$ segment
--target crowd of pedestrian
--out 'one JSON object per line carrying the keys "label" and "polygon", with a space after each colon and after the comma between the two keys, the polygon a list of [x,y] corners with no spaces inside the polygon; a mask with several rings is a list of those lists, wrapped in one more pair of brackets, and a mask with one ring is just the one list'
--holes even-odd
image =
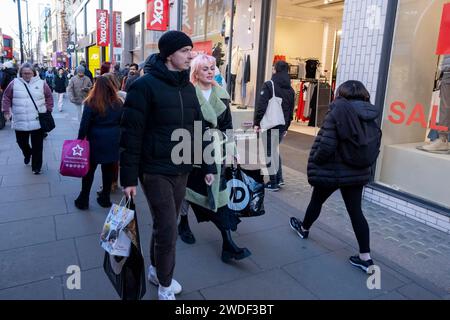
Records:
{"label": "crowd of pedestrian", "polygon": [[[139,181],[147,201],[153,219],[148,280],[158,287],[158,297],[162,300],[173,300],[182,290],[182,285],[173,278],[176,262],[176,241],[178,236],[188,244],[196,243],[195,237],[190,228],[188,214],[192,210],[198,222],[210,221],[216,226],[222,237],[221,259],[226,262],[245,259],[251,255],[250,249],[235,244],[231,235],[241,221],[227,205],[230,197],[223,174],[226,164],[223,160],[210,163],[195,156],[193,147],[183,151],[183,162],[173,161],[173,151],[178,143],[172,139],[175,130],[183,130],[189,134],[189,142],[194,146],[195,122],[201,123],[202,133],[215,132],[228,139],[227,132],[233,128],[229,93],[218,81],[215,57],[204,54],[194,55],[192,39],[181,31],[169,31],[162,35],[158,43],[159,53],[149,56],[144,65],[130,64],[122,70],[118,64],[103,63],[96,78],[83,61],[72,71],[62,68],[40,68],[24,63],[18,71],[12,64],[5,64],[0,75],[1,110],[15,131],[17,143],[23,154],[26,166],[30,163],[34,174],[41,174],[44,135],[38,120],[39,113],[53,111],[53,91],[56,95],[58,111],[63,112],[64,94],[76,106],[80,123],[77,139],[87,139],[90,144],[90,170],[82,179],[80,195],[74,200],[76,208],[87,211],[95,172],[100,165],[102,173],[102,186],[97,192],[97,203],[106,209],[112,205],[110,195],[117,187],[119,180],[126,198],[136,197]],[[347,81],[338,88],[323,125],[312,147],[308,163],[308,180],[314,188],[304,219],[292,217],[289,222],[292,229],[303,239],[308,239],[310,229],[320,213],[323,204],[332,193],[339,189],[347,207],[359,246],[359,254],[349,258],[352,264],[366,271],[373,263],[370,253],[369,227],[361,209],[362,190],[371,177],[371,165],[354,166],[345,161],[341,153],[347,137],[363,134],[356,129],[374,121],[379,117],[379,110],[370,103],[370,96],[363,84],[357,81]],[[286,135],[293,117],[295,94],[291,86],[287,63],[280,61],[274,65],[272,79],[264,83],[257,99],[254,117],[254,130],[266,141],[265,150],[270,176],[265,188],[270,191],[278,191],[284,184],[280,154],[270,141],[281,143]],[[267,129],[263,125],[269,109],[276,107],[274,98],[279,98],[277,124]],[[210,143],[215,147],[217,141],[201,143],[202,156]]]}

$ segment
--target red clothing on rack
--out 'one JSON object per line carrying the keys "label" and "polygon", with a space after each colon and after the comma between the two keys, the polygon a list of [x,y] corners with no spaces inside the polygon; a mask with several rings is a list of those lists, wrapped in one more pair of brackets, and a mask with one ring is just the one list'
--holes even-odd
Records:
{"label": "red clothing on rack", "polygon": [[302,121],[309,121],[309,118],[305,117],[303,113],[304,113],[305,104],[304,100],[304,96],[303,92],[304,84],[305,83],[301,82],[300,87],[299,97],[298,104],[297,108],[296,119]]}

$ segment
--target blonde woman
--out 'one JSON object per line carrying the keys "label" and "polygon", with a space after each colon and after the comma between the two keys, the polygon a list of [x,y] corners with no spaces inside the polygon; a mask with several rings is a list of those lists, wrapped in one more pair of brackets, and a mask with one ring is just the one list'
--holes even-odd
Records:
{"label": "blonde woman", "polygon": [[[192,244],[196,241],[188,225],[188,215],[189,205],[191,206],[197,218],[198,222],[210,221],[214,223],[221,233],[223,239],[222,254],[222,261],[227,262],[232,259],[239,260],[244,259],[252,254],[247,248],[240,248],[233,242],[230,230],[235,231],[240,220],[234,213],[230,211],[227,205],[229,197],[226,186],[221,175],[223,164],[218,163],[214,183],[208,188],[204,181],[201,169],[194,168],[189,176],[186,193],[186,198],[182,205],[181,214],[181,218],[178,229],[181,238],[184,242]],[[209,128],[217,129],[224,133],[228,129],[233,129],[232,122],[231,112],[229,107],[230,97],[226,90],[219,86],[215,80],[215,75],[216,61],[214,57],[202,54],[200,54],[191,62],[191,81],[194,85],[196,89],[197,97],[200,103],[202,114]]]}

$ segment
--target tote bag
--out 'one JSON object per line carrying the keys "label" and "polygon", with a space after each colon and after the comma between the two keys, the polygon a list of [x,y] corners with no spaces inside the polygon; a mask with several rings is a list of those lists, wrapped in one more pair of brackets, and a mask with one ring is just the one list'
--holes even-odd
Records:
{"label": "tote bag", "polygon": [[270,80],[271,85],[272,83],[273,93],[272,98],[268,101],[268,105],[265,113],[260,123],[261,130],[266,130],[270,129],[279,125],[285,125],[284,114],[282,108],[282,98],[276,97],[275,94],[275,89],[274,84],[272,80]]}
{"label": "tote bag", "polygon": [[60,174],[64,176],[75,177],[85,177],[89,170],[89,156],[90,152],[89,143],[86,139],[83,140],[65,140],[63,144],[61,160],[60,169]]}

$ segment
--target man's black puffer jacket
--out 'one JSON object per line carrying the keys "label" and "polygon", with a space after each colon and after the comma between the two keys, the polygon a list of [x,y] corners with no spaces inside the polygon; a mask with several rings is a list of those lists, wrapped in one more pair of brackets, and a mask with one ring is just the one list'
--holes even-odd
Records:
{"label": "man's black puffer jacket", "polygon": [[[189,71],[177,72],[169,71],[164,62],[157,53],[147,60],[146,68],[149,72],[134,82],[129,89],[124,106],[124,113],[121,124],[122,133],[121,138],[120,177],[122,186],[137,186],[138,176],[142,173],[168,175],[177,175],[189,173],[192,169],[194,146],[194,121],[201,121],[202,130],[204,130],[204,122],[194,86],[189,82]],[[186,129],[190,134],[190,141],[185,141],[191,144],[190,163],[175,164],[172,159],[172,151],[175,146],[180,144],[181,140],[177,134],[178,141],[171,141],[172,133],[177,129]],[[206,173],[215,173],[214,166],[204,166]],[[200,141],[204,148],[205,144],[201,142],[202,137],[196,137],[196,142]]]}
{"label": "man's black puffer jacket", "polygon": [[343,108],[342,104],[347,104],[357,115],[360,120],[365,121],[372,121],[379,116],[379,110],[373,105],[367,102],[356,100],[348,100],[341,98],[337,98],[330,106],[328,113],[325,118],[324,123],[317,136],[312,147],[309,157],[307,171],[309,183],[313,186],[326,187],[340,187],[362,185],[367,184],[371,178],[371,167],[363,168],[355,168],[344,163],[339,154],[338,147],[340,140],[338,133],[339,129],[338,127],[347,121],[345,112]]}

